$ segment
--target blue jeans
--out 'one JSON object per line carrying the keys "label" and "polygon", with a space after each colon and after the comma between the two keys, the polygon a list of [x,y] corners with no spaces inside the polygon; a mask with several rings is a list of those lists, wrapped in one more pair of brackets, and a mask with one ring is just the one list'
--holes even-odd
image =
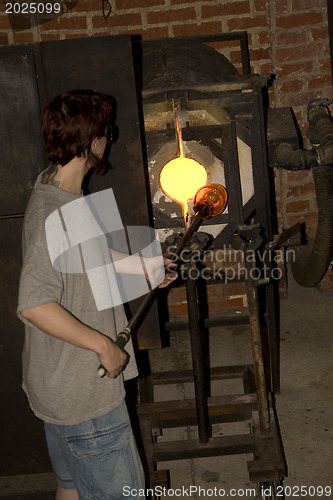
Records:
{"label": "blue jeans", "polygon": [[65,489],[74,489],[78,491],[80,500],[119,500],[124,498],[124,492],[132,491],[135,496],[125,496],[131,500],[145,498],[144,493],[145,485],[143,471],[133,434],[125,402],[122,402],[118,407],[106,415],[83,423],[71,426],[64,426],[45,423],[45,432],[51,461],[58,478],[58,484]]}

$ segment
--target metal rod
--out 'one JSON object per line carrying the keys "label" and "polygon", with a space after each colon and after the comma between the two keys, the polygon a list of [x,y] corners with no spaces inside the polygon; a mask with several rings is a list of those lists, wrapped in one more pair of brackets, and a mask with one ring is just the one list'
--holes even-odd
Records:
{"label": "metal rod", "polygon": [[25,214],[23,213],[21,214],[12,214],[0,215],[0,220],[4,220],[18,218],[23,218]]}
{"label": "metal rod", "polygon": [[[201,224],[203,220],[203,214],[207,207],[201,207],[191,224],[187,230],[184,235],[178,243],[174,251],[173,250],[173,255],[179,256],[193,234],[197,231]],[[134,313],[128,324],[126,328],[126,333],[130,334],[131,332],[136,326],[142,315],[145,310],[157,293],[158,289],[159,288],[155,288],[148,293],[143,300],[137,309]]]}
{"label": "metal rod", "polygon": [[207,443],[209,439],[209,429],[208,406],[208,402],[206,392],[202,347],[199,323],[196,281],[190,277],[191,262],[187,262],[186,288],[187,294],[187,303],[189,323],[193,371],[194,386],[195,390],[196,408],[199,439],[200,443]]}
{"label": "metal rod", "polygon": [[[124,348],[130,338],[131,333],[138,323],[145,311],[157,294],[158,288],[154,288],[145,297],[134,313],[132,317],[123,331],[119,333],[115,342],[120,348]],[[197,231],[205,217],[205,214],[209,208],[203,204],[199,209],[190,225],[182,238],[178,243],[173,253],[173,255],[179,256],[194,233]],[[98,369],[98,374],[101,378],[106,375],[107,371],[101,364]]]}
{"label": "metal rod", "polygon": [[265,376],[260,326],[259,309],[257,287],[251,281],[251,271],[253,268],[252,257],[245,252],[244,258],[247,272],[247,278],[246,282],[248,306],[249,317],[251,336],[252,350],[255,380],[258,403],[259,422],[261,430],[265,430],[269,428],[269,415],[267,393]]}

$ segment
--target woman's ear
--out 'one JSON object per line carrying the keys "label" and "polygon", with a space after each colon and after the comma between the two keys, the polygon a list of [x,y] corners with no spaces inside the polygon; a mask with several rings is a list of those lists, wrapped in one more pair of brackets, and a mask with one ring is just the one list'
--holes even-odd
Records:
{"label": "woman's ear", "polygon": [[94,153],[95,148],[96,149],[99,138],[97,137],[96,137],[92,140],[91,145],[90,147],[92,152]]}

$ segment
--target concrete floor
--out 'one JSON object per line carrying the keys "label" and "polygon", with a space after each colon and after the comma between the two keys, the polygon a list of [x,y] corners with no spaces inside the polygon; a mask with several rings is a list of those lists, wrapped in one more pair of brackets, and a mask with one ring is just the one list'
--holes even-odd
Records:
{"label": "concrete floor", "polygon": [[[281,301],[281,391],[276,396],[276,406],[288,468],[288,474],[283,483],[286,490],[286,497],[299,497],[307,499],[330,497],[328,487],[333,488],[333,431],[332,427],[333,383],[332,329],[333,325],[333,292],[322,293],[315,289],[304,289],[295,284],[290,277],[288,298]],[[157,468],[170,470],[171,488],[185,488],[185,493],[180,497],[187,498],[186,488],[194,487],[201,488],[201,495],[192,491],[191,498],[219,498],[213,493],[215,486],[218,490],[225,489],[225,496],[237,498],[254,497],[254,485],[248,480],[247,461],[253,458],[248,455],[235,455],[160,463]],[[225,366],[253,362],[249,340],[249,327],[213,327],[210,331],[210,350],[211,366]],[[174,332],[170,339],[170,347],[151,351],[150,356],[152,371],[172,370],[191,368],[188,332]],[[180,399],[193,396],[192,383],[157,387],[155,394],[156,400]],[[242,392],[241,381],[213,382],[212,395],[236,394]],[[221,435],[247,431],[245,422],[214,425],[214,433]],[[160,439],[187,439],[195,434],[196,428],[168,429]],[[52,499],[54,493],[12,496],[17,500]],[[160,498],[171,498],[169,494]],[[233,489],[238,491],[235,497]],[[5,493],[0,497],[7,498]]]}
{"label": "concrete floor", "polygon": [[[322,293],[315,289],[301,288],[289,277],[288,298],[281,301],[281,391],[276,396],[276,405],[288,470],[288,475],[283,482],[286,497],[297,496],[304,498],[327,498],[333,494],[333,430],[332,426],[333,394],[333,292]],[[231,496],[238,489],[236,498],[253,496],[254,485],[248,480],[247,461],[252,459],[251,455],[233,455],[233,456],[205,458],[161,463],[158,468],[170,470],[172,489],[197,487],[197,493],[191,488],[192,498],[211,497],[218,498],[211,493],[222,488]],[[249,346],[249,328],[238,327],[211,328],[210,333],[210,350],[211,366],[223,366],[253,362]],[[170,339],[170,348],[150,352],[152,371],[183,369],[191,367],[187,332],[174,332]],[[156,400],[179,399],[192,396],[193,392],[190,383],[177,386],[161,386],[156,389]],[[234,385],[241,382],[220,381],[213,384],[212,395],[235,394],[242,392],[241,388]],[[179,439],[193,436],[195,429],[191,428],[167,430],[160,439]],[[219,425],[214,431],[219,435],[244,431],[245,422]],[[202,495],[197,494],[200,486]]]}

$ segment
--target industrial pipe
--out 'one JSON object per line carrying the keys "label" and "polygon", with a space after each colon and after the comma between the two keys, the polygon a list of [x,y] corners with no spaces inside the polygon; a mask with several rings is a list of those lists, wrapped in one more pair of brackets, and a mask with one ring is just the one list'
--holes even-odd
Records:
{"label": "industrial pipe", "polygon": [[295,149],[289,142],[281,142],[277,147],[272,166],[289,170],[297,170],[308,169],[313,167],[329,165],[333,164],[333,121],[328,106],[332,102],[326,99],[321,100],[314,100],[309,103],[307,112],[309,125],[309,130],[308,134],[310,139],[314,146],[310,150]]}
{"label": "industrial pipe", "polygon": [[333,121],[328,107],[331,102],[327,99],[311,101],[308,106],[309,137],[314,146],[309,150],[294,149],[290,144],[284,143],[279,144],[276,153],[276,162],[279,167],[288,170],[312,169],[318,209],[317,233],[310,253],[307,257],[300,255],[292,265],[292,274],[299,285],[306,287],[315,287],[324,276],[332,260],[333,254]]}
{"label": "industrial pipe", "polygon": [[304,265],[304,257],[296,259],[292,264],[291,268],[293,276],[298,284],[304,287],[314,287],[322,280],[332,260],[333,254],[333,165],[327,165],[313,168],[313,176],[315,185],[318,211],[317,233],[309,257]]}
{"label": "industrial pipe", "polygon": [[332,260],[333,252],[333,121],[328,106],[331,101],[325,100],[312,100],[308,106],[308,119],[310,127],[309,132],[312,143],[316,145],[315,149],[318,153],[318,166],[314,166],[312,169],[315,186],[318,210],[318,219],[316,236],[309,256],[305,264],[302,263],[298,260],[292,264],[292,273],[297,283],[305,287],[314,287],[322,280]]}

